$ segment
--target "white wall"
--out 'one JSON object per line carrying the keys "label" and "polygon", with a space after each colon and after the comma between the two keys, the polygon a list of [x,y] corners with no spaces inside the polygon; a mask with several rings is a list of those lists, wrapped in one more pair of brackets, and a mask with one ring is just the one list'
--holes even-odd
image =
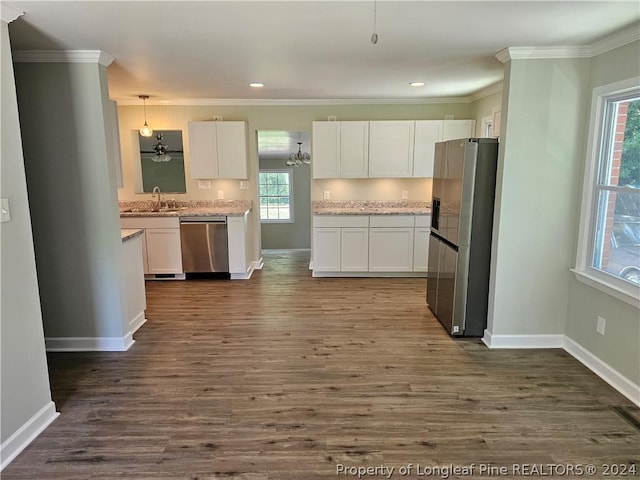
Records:
{"label": "white wall", "polygon": [[40,431],[57,416],[51,397],[45,351],[41,309],[39,300],[29,207],[27,194],[13,70],[7,24],[0,21],[1,51],[1,118],[0,197],[9,199],[11,220],[0,225],[1,262],[0,291],[0,462],[3,467]]}

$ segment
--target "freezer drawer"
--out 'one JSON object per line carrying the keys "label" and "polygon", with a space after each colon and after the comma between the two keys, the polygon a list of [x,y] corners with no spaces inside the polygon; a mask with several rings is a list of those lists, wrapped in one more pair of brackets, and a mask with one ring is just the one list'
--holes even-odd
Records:
{"label": "freezer drawer", "polygon": [[185,273],[201,273],[212,272],[229,273],[227,228],[226,218],[222,221],[195,221],[181,222],[180,226],[183,269]]}

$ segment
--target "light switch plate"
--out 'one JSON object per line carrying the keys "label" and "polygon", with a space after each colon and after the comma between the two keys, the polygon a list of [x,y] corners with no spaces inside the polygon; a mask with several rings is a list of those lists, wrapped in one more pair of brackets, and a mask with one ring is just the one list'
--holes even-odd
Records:
{"label": "light switch plate", "polygon": [[4,198],[2,200],[1,198],[1,203],[0,207],[1,209],[0,222],[6,222],[10,221],[10,212],[9,203],[8,199]]}
{"label": "light switch plate", "polygon": [[401,193],[401,199],[406,200],[408,199],[408,191],[406,190],[402,190]]}
{"label": "light switch plate", "polygon": [[224,191],[222,190],[218,190],[217,193],[217,198],[220,199],[224,199]]}
{"label": "light switch plate", "polygon": [[198,188],[201,189],[211,189],[211,181],[209,180],[198,180]]}
{"label": "light switch plate", "polygon": [[248,189],[249,187],[248,181],[244,180],[241,180],[240,183],[240,189]]}
{"label": "light switch plate", "polygon": [[325,200],[329,200],[330,198],[330,191],[324,191],[323,194],[323,199]]}

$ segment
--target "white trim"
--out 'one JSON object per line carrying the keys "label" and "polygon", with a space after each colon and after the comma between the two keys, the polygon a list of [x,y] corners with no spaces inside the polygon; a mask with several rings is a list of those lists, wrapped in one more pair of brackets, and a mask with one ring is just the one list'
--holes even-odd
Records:
{"label": "white trim", "polygon": [[108,66],[115,60],[114,57],[100,50],[17,50],[12,53],[14,62],[29,63],[98,63],[105,66]]}
{"label": "white trim", "polygon": [[132,335],[143,325],[147,322],[147,320],[144,315],[144,311],[142,311],[135,317],[129,321],[129,327],[131,336]]}
{"label": "white trim", "polygon": [[367,278],[427,278],[427,272],[422,271],[412,272],[414,271],[402,272],[370,272],[362,271],[364,272],[326,271],[313,271],[312,277],[317,278],[330,277],[341,278],[339,277],[350,278],[358,277]]}
{"label": "white trim", "polygon": [[127,351],[135,342],[132,337],[132,332],[128,332],[125,336],[121,337],[53,337],[45,338],[45,345],[47,351],[59,352],[64,351],[68,352],[73,351]]}
{"label": "white trim", "polygon": [[260,259],[252,262],[252,269],[256,270],[260,270],[262,269],[264,265],[263,261],[263,257],[260,257]]}
{"label": "white trim", "polygon": [[5,441],[0,446],[0,472],[18,455],[48,426],[60,415],[56,411],[54,401],[50,401],[36,413]]}
{"label": "white trim", "polygon": [[469,102],[474,102],[481,99],[489,96],[503,91],[503,83],[502,81],[495,84],[491,85],[476,92],[472,94],[468,97]]}
{"label": "white trim", "polygon": [[640,407],[640,385],[637,385],[589,351],[566,335],[564,338],[564,350],[570,354],[624,396]]}
{"label": "white trim", "polygon": [[597,56],[630,43],[640,40],[640,29],[637,24],[600,40],[591,45],[591,56]]}
{"label": "white trim", "polygon": [[[589,269],[594,271],[594,274],[589,274],[588,270],[583,270],[571,269],[577,280],[630,305],[640,309],[640,287],[636,287],[630,285],[625,289],[621,288],[614,284],[615,277],[604,274],[600,274],[594,269]],[[637,293],[635,295],[626,291],[634,289]],[[619,280],[620,284],[625,281]],[[603,277],[612,277],[606,279]]]}
{"label": "white trim", "polygon": [[263,265],[263,261],[262,256],[259,260],[250,262],[248,269],[245,273],[230,273],[230,280],[246,280],[250,279],[254,271],[262,269]]}
{"label": "white trim", "polygon": [[15,20],[24,14],[25,12],[3,2],[0,2],[0,20],[8,24],[9,23]]}
{"label": "white trim", "polygon": [[573,58],[592,58],[591,46],[562,46],[532,47],[507,47],[496,54],[495,58],[504,63],[511,60],[550,59]]}
{"label": "white trim", "polygon": [[512,349],[528,349],[551,348],[562,348],[564,344],[564,334],[545,334],[523,335],[496,335],[485,329],[484,335],[482,340],[489,348]]}
{"label": "white trim", "polygon": [[[199,99],[150,99],[146,100],[147,105],[170,106],[314,106],[369,105],[379,105],[396,104],[400,105],[429,104],[469,104],[469,97],[463,96],[461,97],[399,98],[354,98],[332,99],[220,99],[209,98]],[[119,106],[139,106],[140,101],[136,96],[136,99],[128,98],[121,98],[115,99]]]}

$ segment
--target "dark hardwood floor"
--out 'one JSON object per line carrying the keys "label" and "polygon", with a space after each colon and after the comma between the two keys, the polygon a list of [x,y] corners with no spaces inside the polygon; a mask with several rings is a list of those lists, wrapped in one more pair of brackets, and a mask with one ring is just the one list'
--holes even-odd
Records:
{"label": "dark hardwood floor", "polygon": [[[455,340],[447,336],[425,305],[425,279],[313,279],[308,269],[308,251],[265,253],[265,267],[248,281],[203,280],[147,283],[148,321],[135,335],[136,343],[127,353],[54,353],[48,354],[53,398],[62,415],[2,472],[1,479],[94,480],[127,479],[142,480],[231,479],[254,480],[304,480],[359,477],[341,468],[363,466],[396,468],[392,477],[369,475],[360,478],[514,478],[513,464],[533,464],[546,466],[546,478],[568,478],[547,464],[597,464],[599,471],[589,478],[605,478],[601,464],[640,464],[640,432],[611,408],[619,406],[639,418],[638,409],[563,350],[489,350],[477,339]],[[456,466],[470,468],[456,475],[426,468]],[[481,472],[487,465],[508,467],[508,474]],[[402,475],[397,469],[413,463],[412,474]]]}

